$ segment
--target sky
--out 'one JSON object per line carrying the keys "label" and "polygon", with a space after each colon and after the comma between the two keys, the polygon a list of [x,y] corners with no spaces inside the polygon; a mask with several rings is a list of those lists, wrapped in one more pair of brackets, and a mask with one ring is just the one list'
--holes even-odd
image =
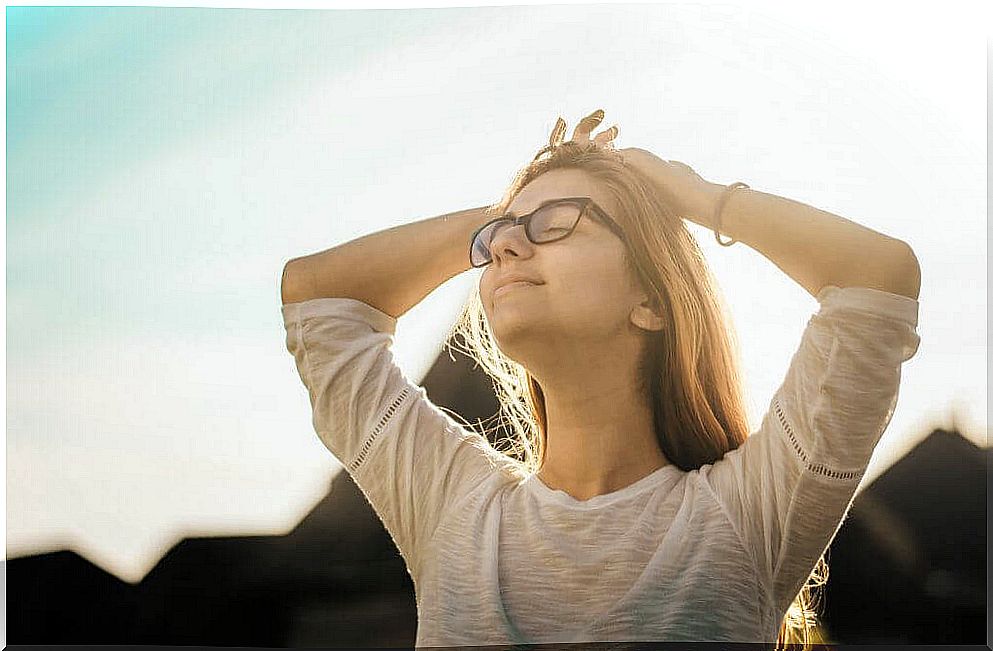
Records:
{"label": "sky", "polygon": [[[918,353],[903,366],[898,408],[872,459],[863,487],[935,427],[955,425],[978,445],[986,444],[986,36],[969,4],[944,3],[940,12],[904,4],[899,17],[865,2],[811,6],[706,4],[538,5],[369,10],[164,7],[6,7],[6,238],[7,300],[6,559],[69,547],[124,580],[138,582],[171,546],[188,535],[276,535],[290,530],[325,494],[339,464],[316,438],[305,390],[285,345],[278,286],[284,262],[381,229],[497,201],[517,170],[545,143],[558,115],[572,128],[578,119],[600,107],[618,128],[617,147],[639,147],[688,164],[710,182],[737,182],[819,207],[911,244],[922,267]],[[809,294],[754,249],[717,246],[710,231],[690,223],[727,300],[741,342],[750,420],[757,427],[818,304]],[[394,346],[401,368],[417,382],[427,371],[478,274],[469,271],[447,282],[399,320]]]}

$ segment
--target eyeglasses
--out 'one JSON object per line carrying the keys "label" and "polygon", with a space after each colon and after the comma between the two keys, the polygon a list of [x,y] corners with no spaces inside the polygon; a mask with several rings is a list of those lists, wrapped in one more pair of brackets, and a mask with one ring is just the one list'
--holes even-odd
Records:
{"label": "eyeglasses", "polygon": [[528,240],[535,245],[561,240],[573,232],[581,217],[590,209],[590,213],[609,228],[627,245],[628,241],[620,225],[611,218],[589,197],[567,197],[547,200],[531,213],[515,217],[509,215],[497,218],[485,224],[474,232],[470,247],[470,261],[473,267],[482,267],[492,262],[491,244],[495,236],[510,226],[521,224],[525,225],[525,233]]}

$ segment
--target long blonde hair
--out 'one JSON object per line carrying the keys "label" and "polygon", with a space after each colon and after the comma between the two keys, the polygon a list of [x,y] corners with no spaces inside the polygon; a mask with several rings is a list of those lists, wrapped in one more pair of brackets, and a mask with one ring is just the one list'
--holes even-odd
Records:
{"label": "long blonde hair", "polygon": [[[566,168],[581,169],[605,189],[620,209],[617,218],[629,238],[631,253],[626,262],[660,309],[665,324],[660,331],[653,331],[640,367],[643,386],[652,403],[656,436],[666,458],[685,472],[713,463],[743,443],[749,434],[736,336],[721,294],[696,240],[649,180],[624,163],[614,150],[572,142],[553,142],[517,173],[500,201],[486,209],[495,216],[504,214],[516,195],[529,183],[545,172]],[[523,476],[539,471],[545,459],[547,422],[542,388],[525,368],[500,352],[485,316],[477,283],[454,326],[447,342],[478,362],[491,379],[500,404],[499,427],[509,434],[495,440],[494,447],[508,455]],[[818,642],[815,587],[823,585],[828,573],[824,555],[788,610],[779,629],[777,648]]]}

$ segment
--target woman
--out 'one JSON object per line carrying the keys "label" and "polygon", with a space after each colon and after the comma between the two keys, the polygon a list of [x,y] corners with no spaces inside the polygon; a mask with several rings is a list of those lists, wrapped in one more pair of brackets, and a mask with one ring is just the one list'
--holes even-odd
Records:
{"label": "woman", "polygon": [[[604,116],[599,110],[582,120],[567,143],[560,118],[546,147],[518,175],[500,202],[388,229],[287,263],[281,280],[286,343],[311,398],[315,431],[359,485],[392,536],[414,581],[418,612],[417,646],[435,646],[630,640],[804,641],[813,626],[808,579],[825,579],[824,553],[843,519],[896,401],[902,364],[917,351],[918,260],[907,244],[803,204],[749,189],[708,183],[682,163],[664,161],[641,149],[613,149],[616,126],[589,138]],[[684,217],[757,249],[816,298],[821,308],[808,322],[800,344],[758,430],[749,434],[732,331],[711,275]],[[397,319],[443,282],[471,267],[484,267],[478,286],[454,330],[491,375],[514,436],[504,452],[429,401],[424,390],[403,377],[389,349]]]}

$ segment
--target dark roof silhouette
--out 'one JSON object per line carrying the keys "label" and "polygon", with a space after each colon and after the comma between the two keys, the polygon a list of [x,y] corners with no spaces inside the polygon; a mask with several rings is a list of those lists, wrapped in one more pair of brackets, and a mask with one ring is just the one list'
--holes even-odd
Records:
{"label": "dark roof silhouette", "polygon": [[824,615],[834,640],[840,643],[985,644],[986,631],[986,556],[987,552],[986,513],[987,474],[993,450],[978,447],[955,432],[938,429],[933,432],[859,494],[848,517],[831,546],[828,559],[830,577],[824,589]]}

